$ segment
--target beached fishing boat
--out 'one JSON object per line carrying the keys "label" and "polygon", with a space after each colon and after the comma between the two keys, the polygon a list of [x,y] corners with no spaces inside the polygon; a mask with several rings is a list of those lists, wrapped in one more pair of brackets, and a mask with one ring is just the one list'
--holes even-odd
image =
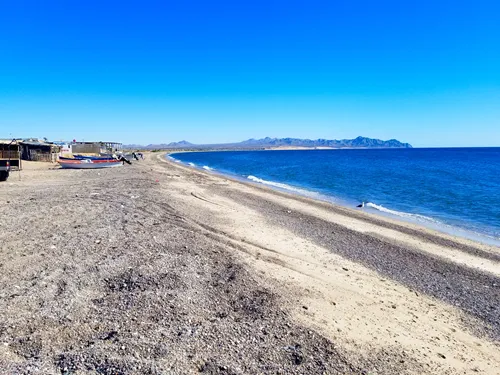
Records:
{"label": "beached fishing boat", "polygon": [[67,169],[95,169],[115,167],[121,166],[123,164],[122,161],[114,159],[67,159],[61,158],[58,162],[62,168]]}
{"label": "beached fishing boat", "polygon": [[60,156],[59,159],[60,160],[116,160],[118,159],[112,156],[88,156],[78,155],[74,155],[71,157],[64,157]]}
{"label": "beached fishing boat", "polygon": [[115,159],[112,155],[106,155],[94,156],[78,155],[74,155],[72,156],[76,159],[90,159],[92,160]]}

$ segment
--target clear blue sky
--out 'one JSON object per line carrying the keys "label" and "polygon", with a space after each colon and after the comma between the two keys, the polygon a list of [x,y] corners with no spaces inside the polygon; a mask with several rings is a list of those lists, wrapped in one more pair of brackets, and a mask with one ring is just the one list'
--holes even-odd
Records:
{"label": "clear blue sky", "polygon": [[394,138],[420,146],[500,146],[500,1],[427,0],[413,1],[312,1],[274,0],[233,1],[98,1],[0,0],[0,137],[45,137],[52,139],[116,140],[126,143],[159,143],[185,139],[197,143],[227,142],[259,137],[353,138],[359,135],[385,139]]}

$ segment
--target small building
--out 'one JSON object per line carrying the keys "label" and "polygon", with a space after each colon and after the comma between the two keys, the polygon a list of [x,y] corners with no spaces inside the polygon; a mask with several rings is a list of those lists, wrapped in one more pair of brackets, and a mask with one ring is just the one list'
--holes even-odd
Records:
{"label": "small building", "polygon": [[61,147],[53,143],[36,139],[26,139],[19,143],[20,147],[21,159],[24,160],[31,161],[52,162],[56,162],[58,155],[60,151]]}
{"label": "small building", "polygon": [[53,144],[57,146],[59,146],[60,150],[59,152],[59,156],[65,157],[67,156],[71,156],[72,150],[69,142],[59,141],[54,141]]}
{"label": "small building", "polygon": [[67,145],[69,147],[62,147],[66,150],[69,149],[71,154],[112,154],[122,150],[122,144],[115,142],[106,142],[100,141],[98,142],[73,142]]}

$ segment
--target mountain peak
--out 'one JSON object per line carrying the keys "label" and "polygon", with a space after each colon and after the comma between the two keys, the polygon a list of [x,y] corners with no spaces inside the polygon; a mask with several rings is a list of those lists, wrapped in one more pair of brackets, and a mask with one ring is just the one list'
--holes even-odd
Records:
{"label": "mountain peak", "polygon": [[193,145],[193,144],[185,140],[183,140],[176,142],[172,142],[167,145],[167,146],[172,147],[178,147],[189,146]]}

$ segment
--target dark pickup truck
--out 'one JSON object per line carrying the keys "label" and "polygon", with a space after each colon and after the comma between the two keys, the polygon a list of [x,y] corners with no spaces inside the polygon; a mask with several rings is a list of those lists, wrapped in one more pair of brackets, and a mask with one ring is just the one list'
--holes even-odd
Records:
{"label": "dark pickup truck", "polygon": [[6,181],[9,176],[10,170],[10,161],[8,160],[4,160],[0,159],[0,181]]}

